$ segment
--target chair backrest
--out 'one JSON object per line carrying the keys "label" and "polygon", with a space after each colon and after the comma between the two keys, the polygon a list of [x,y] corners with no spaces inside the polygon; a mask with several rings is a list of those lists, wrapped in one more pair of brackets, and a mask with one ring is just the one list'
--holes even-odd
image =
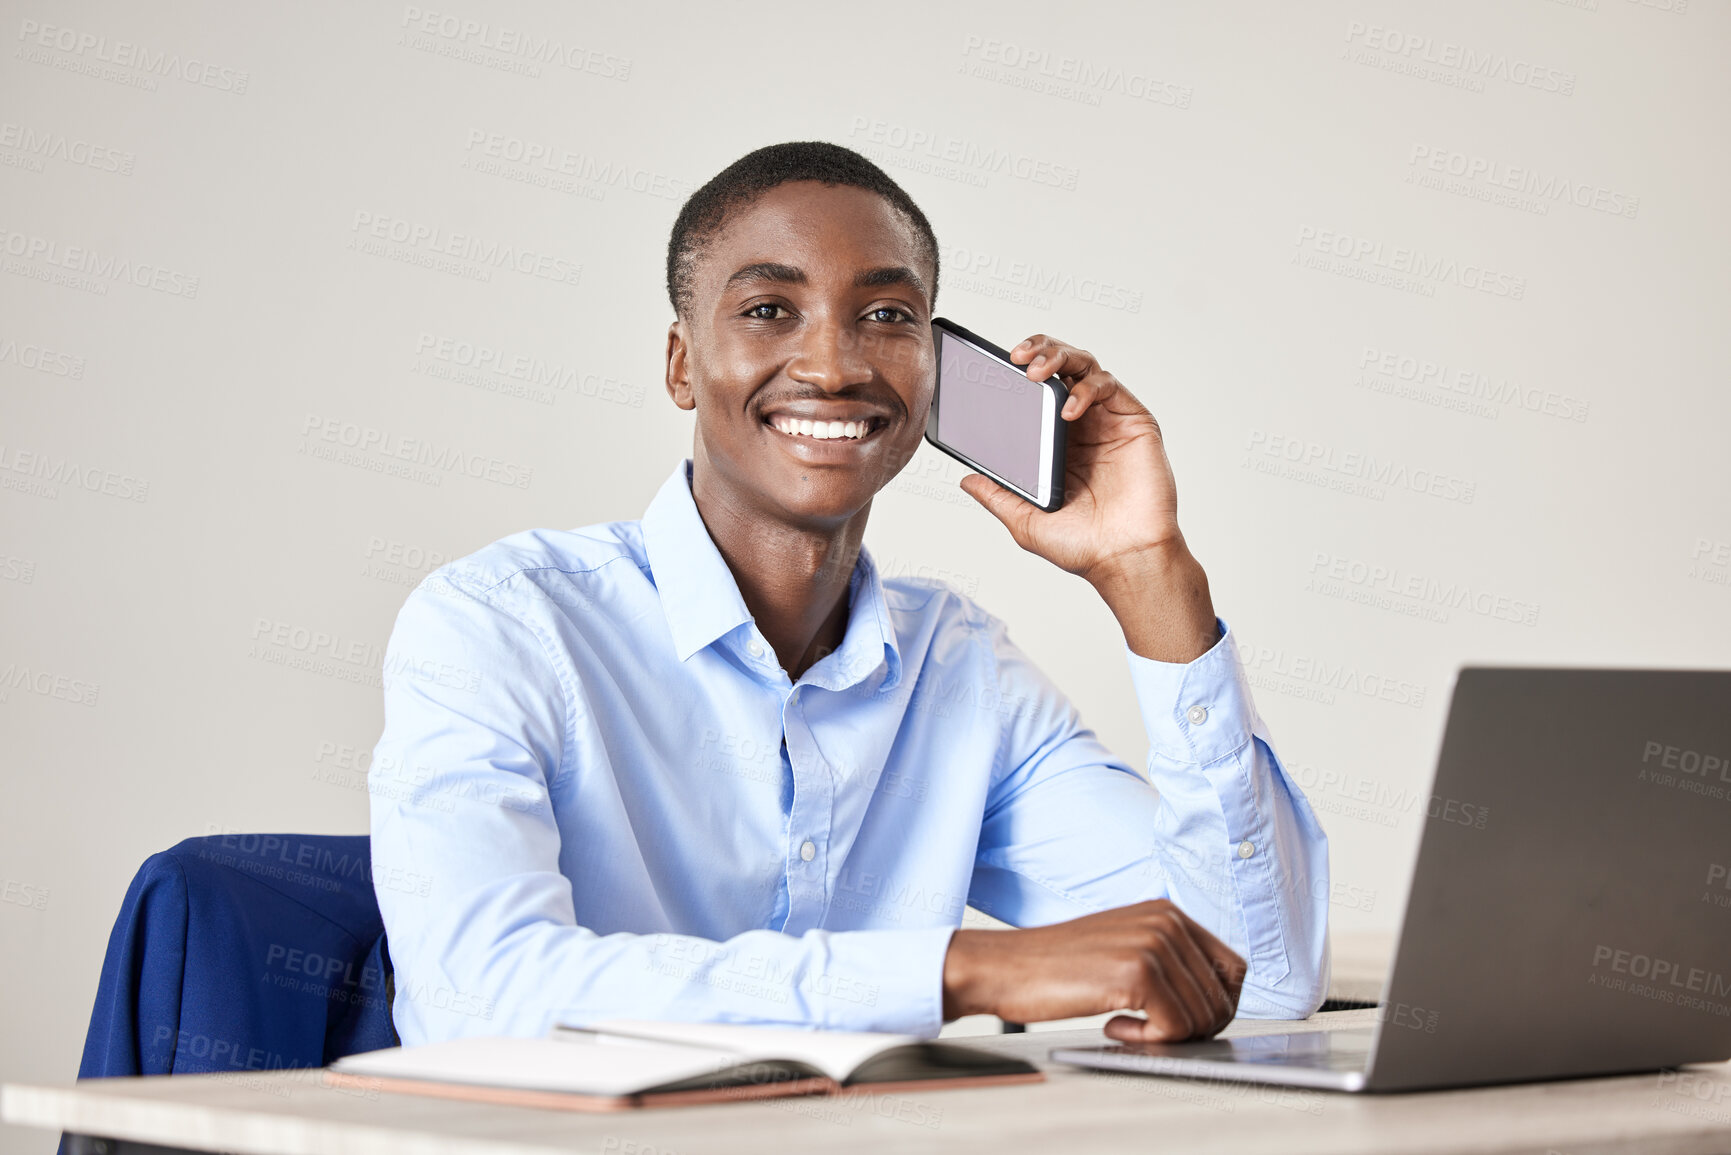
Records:
{"label": "chair backrest", "polygon": [[390,1012],[391,967],[373,889],[369,839],[365,836],[231,834],[189,839],[148,859],[133,879],[110,937],[79,1074],[80,1078],[322,1066],[346,1054],[397,1045]]}

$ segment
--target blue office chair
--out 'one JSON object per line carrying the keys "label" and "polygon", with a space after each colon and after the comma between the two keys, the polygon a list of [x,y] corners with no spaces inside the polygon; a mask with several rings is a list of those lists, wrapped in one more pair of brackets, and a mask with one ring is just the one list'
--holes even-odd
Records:
{"label": "blue office chair", "polygon": [[236,834],[191,838],[146,860],[130,886],[110,937],[78,1077],[82,1078],[324,1066],[342,1056],[399,1044],[390,1016],[391,966],[371,880],[370,840],[365,836]]}

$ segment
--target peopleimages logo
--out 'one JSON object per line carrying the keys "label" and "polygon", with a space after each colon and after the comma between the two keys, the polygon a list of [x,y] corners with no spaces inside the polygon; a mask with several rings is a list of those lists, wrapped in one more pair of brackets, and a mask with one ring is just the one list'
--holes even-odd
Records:
{"label": "peopleimages logo", "polygon": [[1707,1003],[1703,1000],[1686,998],[1685,993],[1722,998],[1731,996],[1731,979],[1722,973],[1685,965],[1675,961],[1601,944],[1595,946],[1592,965],[1595,971],[1603,969],[1617,975],[1648,982],[1653,986],[1647,990],[1631,987],[1623,981],[1595,975],[1593,984],[1618,989],[1630,989],[1661,1001],[1693,1006],[1702,1009],[1718,1008],[1715,1013],[1731,1015],[1731,1006]]}
{"label": "peopleimages logo", "polygon": [[49,375],[79,379],[83,378],[86,364],[84,357],[47,348],[35,343],[20,344],[16,339],[0,336],[0,364],[11,363],[24,368]]}
{"label": "peopleimages logo", "polygon": [[[1456,178],[1468,184],[1481,184],[1534,198],[1541,215],[1548,212],[1548,203],[1561,202],[1611,215],[1634,219],[1639,209],[1639,198],[1587,182],[1577,181],[1528,166],[1516,166],[1485,157],[1422,144],[1414,144],[1409,155],[1408,183],[1427,172]],[[1519,201],[1513,207],[1523,207]]]}
{"label": "peopleimages logo", "polygon": [[[92,279],[87,283],[80,282],[74,286],[106,295],[106,282],[126,284],[189,299],[198,297],[200,277],[160,265],[142,262],[86,246],[63,244],[59,239],[15,230],[0,224],[0,253]],[[32,275],[28,269],[8,267],[6,271]]]}
{"label": "peopleimages logo", "polygon": [[[421,331],[414,350],[424,361],[426,376],[442,377],[486,390],[551,404],[560,392],[642,409],[645,389],[574,365],[479,341]],[[425,362],[436,362],[451,367],[443,373]],[[496,380],[503,377],[516,385]]]}
{"label": "peopleimages logo", "polygon": [[1694,794],[1705,799],[1731,801],[1731,751],[1714,753],[1668,743],[1658,739],[1647,739],[1644,746],[1635,780]]}
{"label": "peopleimages logo", "polygon": [[[315,458],[341,460],[344,464],[398,466],[408,469],[419,467],[437,485],[450,472],[507,486],[529,488],[534,468],[506,460],[333,417],[307,413],[302,425],[302,452]],[[353,459],[340,457],[337,450],[353,455]]]}
{"label": "peopleimages logo", "polygon": [[1731,909],[1731,870],[1724,863],[1711,863],[1708,868],[1706,881],[1701,901],[1723,908]]}
{"label": "peopleimages logo", "polygon": [[1717,540],[1704,536],[1697,536],[1691,558],[1691,565],[1687,575],[1695,579],[1723,586],[1731,585],[1731,541]]}
{"label": "peopleimages logo", "polygon": [[1312,591],[1356,601],[1349,590],[1335,590],[1326,583],[1336,583],[1362,591],[1371,599],[1367,604],[1382,606],[1386,598],[1402,599],[1412,607],[1401,610],[1423,618],[1431,608],[1442,612],[1440,620],[1447,621],[1447,610],[1459,609],[1485,618],[1527,626],[1536,626],[1541,608],[1536,603],[1459,580],[1445,581],[1396,566],[1315,550],[1310,569]]}
{"label": "peopleimages logo", "polygon": [[1660,768],[1703,778],[1716,778],[1721,781],[1731,782],[1731,756],[1709,753],[1669,744],[1656,740],[1646,740],[1641,761],[1646,765],[1657,759]]}
{"label": "peopleimages logo", "polygon": [[13,692],[19,690],[84,706],[95,706],[101,688],[99,684],[70,676],[11,662],[0,673],[0,703],[7,702]]}
{"label": "peopleimages logo", "polygon": [[1026,260],[960,246],[942,246],[942,256],[946,277],[953,277],[961,288],[996,296],[1003,295],[992,291],[992,283],[1010,289],[1014,298],[1042,308],[1050,308],[1052,297],[1065,297],[1078,302],[1135,313],[1140,312],[1144,293],[1121,285],[1065,270],[1046,267]]}
{"label": "peopleimages logo", "polygon": [[406,32],[426,37],[436,37],[454,47],[470,50],[483,49],[532,65],[553,64],[571,70],[621,82],[628,81],[633,62],[630,58],[536,34],[526,30],[458,16],[452,13],[427,10],[415,5],[405,5],[400,25]]}
{"label": "peopleimages logo", "polygon": [[1476,496],[1476,482],[1429,469],[1409,467],[1403,463],[1352,450],[1343,450],[1315,441],[1252,428],[1247,435],[1245,466],[1276,476],[1284,476],[1381,500],[1387,489],[1400,489],[1470,505]]}
{"label": "peopleimages logo", "polygon": [[1074,56],[1054,53],[1043,45],[1035,49],[999,39],[970,35],[964,39],[962,73],[1015,87],[1098,106],[1104,93],[1180,109],[1189,109],[1193,96],[1192,87],[1158,77],[1151,70],[1129,69]]}
{"label": "peopleimages logo", "polygon": [[1416,249],[1403,246],[1386,247],[1383,242],[1335,230],[1301,224],[1294,243],[1299,248],[1292,259],[1299,264],[1299,257],[1307,251],[1352,262],[1357,265],[1403,278],[1410,278],[1420,284],[1441,283],[1512,300],[1523,300],[1526,278],[1476,264],[1428,254]]}
{"label": "peopleimages logo", "polygon": [[131,152],[58,132],[7,121],[0,123],[0,148],[14,151],[37,161],[54,160],[99,171],[127,175],[133,172],[136,156]]}
{"label": "peopleimages logo", "polygon": [[1404,787],[1397,789],[1377,780],[1332,769],[1323,770],[1309,763],[1289,762],[1284,765],[1288,775],[1297,781],[1313,809],[1391,828],[1398,825],[1404,815],[1411,812],[1419,796]]}
{"label": "peopleimages logo", "polygon": [[920,160],[949,165],[982,175],[1001,175],[1068,190],[1076,189],[1079,171],[1076,167],[1008,148],[988,147],[928,126],[911,126],[862,116],[854,116],[850,125],[850,136]]}
{"label": "peopleimages logo", "polygon": [[465,150],[472,157],[501,162],[595,186],[599,189],[618,188],[663,199],[682,201],[697,189],[693,182],[545,142],[530,140],[480,128],[471,128],[466,135]]}
{"label": "peopleimages logo", "polygon": [[[1305,654],[1289,653],[1282,649],[1240,644],[1237,652],[1251,685],[1286,692],[1281,683],[1269,679],[1283,679],[1297,686],[1320,691],[1324,696],[1315,699],[1333,705],[1333,690],[1415,708],[1423,707],[1426,694],[1425,687],[1397,677],[1362,669],[1345,662],[1332,662]],[[1316,697],[1312,694],[1298,694],[1302,697]]]}
{"label": "peopleimages logo", "polygon": [[435,258],[452,258],[470,263],[483,281],[490,279],[489,270],[502,268],[547,281],[574,286],[580,283],[583,265],[563,257],[447,229],[443,227],[357,209],[350,227],[350,247],[377,255],[392,255],[380,246],[384,243],[399,245],[411,263],[428,263],[437,268]]}
{"label": "peopleimages logo", "polygon": [[[1457,43],[1358,21],[1349,21],[1345,39],[1349,45],[1387,57],[1390,62],[1412,66],[1426,65],[1451,71],[1481,88],[1484,81],[1495,80],[1566,96],[1573,95],[1576,82],[1574,74],[1495,51],[1478,49]],[[1380,64],[1375,58],[1354,59],[1357,63]]]}
{"label": "peopleimages logo", "polygon": [[[52,452],[22,449],[0,442],[0,487],[54,499],[58,497],[61,485],[128,501],[146,502],[149,495],[149,481],[107,468],[80,463],[69,457],[56,457]],[[23,475],[22,479],[6,476],[9,474]]]}
{"label": "peopleimages logo", "polygon": [[1532,413],[1583,423],[1589,415],[1591,402],[1555,391],[1523,386],[1505,377],[1499,379],[1467,367],[1452,367],[1444,361],[1365,345],[1360,354],[1361,385],[1380,391],[1378,380],[1412,386],[1442,395],[1458,395],[1464,405],[1482,401],[1491,405],[1517,407]]}
{"label": "peopleimages logo", "polygon": [[216,65],[190,57],[183,58],[179,53],[153,49],[125,40],[110,41],[107,37],[67,27],[41,23],[30,19],[22,19],[17,38],[28,47],[52,49],[82,59],[141,71],[157,77],[175,78],[191,84],[241,95],[246,92],[250,76],[246,71]]}

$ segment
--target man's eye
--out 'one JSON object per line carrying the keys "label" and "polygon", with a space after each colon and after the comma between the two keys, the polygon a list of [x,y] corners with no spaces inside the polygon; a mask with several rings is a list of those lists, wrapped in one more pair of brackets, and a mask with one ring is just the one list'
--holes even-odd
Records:
{"label": "man's eye", "polygon": [[907,314],[902,310],[892,307],[885,306],[872,309],[868,315],[871,319],[891,323],[907,319]]}
{"label": "man's eye", "polygon": [[755,319],[776,319],[776,313],[781,310],[781,306],[773,303],[761,303],[751,307],[742,315]]}

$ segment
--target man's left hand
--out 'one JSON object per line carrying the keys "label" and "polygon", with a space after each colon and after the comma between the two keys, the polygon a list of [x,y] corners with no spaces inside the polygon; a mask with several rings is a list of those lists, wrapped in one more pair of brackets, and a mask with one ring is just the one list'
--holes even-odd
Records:
{"label": "man's left hand", "polygon": [[1030,337],[1010,351],[1010,358],[1036,383],[1056,374],[1071,392],[1061,411],[1067,436],[1063,507],[1048,514],[980,473],[964,477],[960,486],[1005,525],[1018,545],[1089,581],[1113,609],[1132,649],[1146,657],[1185,663],[1211,648],[1218,635],[1205,574],[1190,553],[1177,524],[1176,486],[1157,420],[1115,376],[1101,367],[1092,354],[1042,334]]}

